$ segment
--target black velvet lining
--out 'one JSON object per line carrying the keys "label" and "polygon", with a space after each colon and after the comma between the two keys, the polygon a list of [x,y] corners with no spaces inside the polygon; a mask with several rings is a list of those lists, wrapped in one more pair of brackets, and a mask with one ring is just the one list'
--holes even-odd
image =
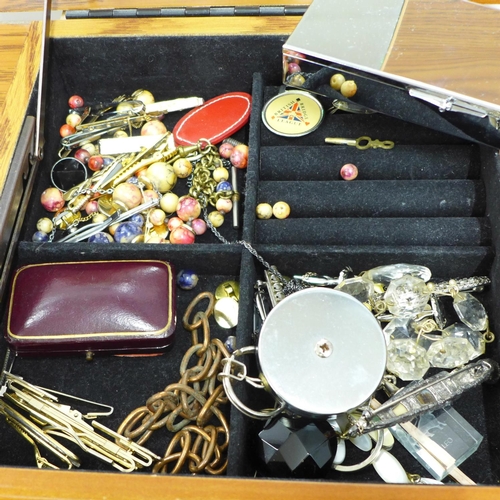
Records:
{"label": "black velvet lining", "polygon": [[[114,430],[131,410],[143,404],[149,396],[179,379],[179,363],[191,340],[180,321],[190,300],[200,291],[213,291],[224,279],[240,280],[240,311],[238,328],[226,331],[211,322],[213,334],[222,339],[236,333],[238,348],[252,344],[254,281],[263,278],[263,266],[235,240],[243,239],[252,244],[263,258],[287,276],[309,272],[334,276],[348,265],[357,273],[378,265],[403,262],[427,265],[438,279],[489,274],[493,286],[479,296],[488,309],[493,332],[500,324],[498,301],[500,273],[495,251],[500,235],[500,179],[498,161],[493,150],[446,134],[453,127],[433,120],[424,103],[417,104],[423,113],[415,120],[404,121],[380,114],[358,115],[344,113],[326,114],[322,125],[312,134],[294,139],[277,136],[262,125],[260,114],[266,100],[279,91],[282,37],[229,36],[225,37],[169,37],[65,39],[52,40],[45,154],[17,250],[15,266],[56,261],[150,259],[170,260],[177,269],[194,268],[201,280],[195,291],[178,290],[176,342],[163,356],[152,358],[124,358],[100,355],[92,362],[69,356],[17,359],[13,371],[30,382],[115,406],[115,413],[102,422]],[[30,243],[37,220],[45,214],[39,203],[40,193],[50,185],[49,171],[58,154],[59,129],[67,113],[66,99],[75,92],[90,102],[99,102],[144,87],[160,99],[198,95],[207,99],[231,90],[253,92],[252,116],[249,125],[236,136],[250,145],[248,170],[239,172],[243,206],[240,229],[234,230],[227,222],[220,231],[232,244],[221,244],[213,234],[206,234],[193,245],[110,245]],[[477,483],[496,484],[500,476],[500,434],[495,422],[500,408],[500,388],[496,385],[468,393],[453,406],[485,437],[478,451],[460,467]],[[228,408],[231,432],[227,475],[245,477],[271,477],[258,458],[257,434],[263,424]],[[34,466],[32,447],[3,422],[0,461],[3,465]],[[325,137],[365,137],[396,142],[394,149],[361,151],[349,146],[325,145]],[[256,203],[287,201],[292,208],[289,219],[256,220]],[[399,93],[394,88],[377,88],[373,94],[368,85],[358,94],[364,103],[390,102],[397,116]],[[270,398],[246,385],[236,383],[235,393],[252,408],[269,407]],[[329,473],[328,481],[382,482],[371,467],[353,474]],[[429,476],[398,444],[393,451],[408,471]],[[346,163],[357,164],[360,176],[350,183],[339,179],[339,168]],[[159,429],[148,445],[160,455],[172,436]],[[83,470],[111,470],[106,466],[80,452]],[[171,114],[164,120],[170,130],[181,115]],[[496,343],[488,346],[487,355],[499,359]],[[258,374],[255,363],[247,359],[252,374]],[[436,130],[418,125],[427,119]],[[176,188],[180,194],[185,189],[181,180]],[[83,285],[82,293],[92,292]]]}

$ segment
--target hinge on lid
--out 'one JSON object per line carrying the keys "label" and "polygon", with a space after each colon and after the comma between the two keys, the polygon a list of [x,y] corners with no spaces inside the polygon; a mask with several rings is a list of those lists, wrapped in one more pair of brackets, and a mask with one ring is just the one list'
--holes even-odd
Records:
{"label": "hinge on lid", "polygon": [[309,5],[262,5],[260,6],[224,6],[202,7],[183,7],[163,8],[153,9],[154,8],[99,9],[68,10],[65,14],[66,19],[105,18],[134,18],[157,17],[224,17],[247,16],[300,16],[304,14]]}
{"label": "hinge on lid", "polygon": [[481,118],[485,118],[488,117],[490,123],[496,130],[500,130],[500,112],[496,112],[478,105],[475,105],[451,96],[446,96],[438,93],[420,89],[410,88],[409,91],[409,95],[425,101],[438,107],[439,111],[443,112],[446,111],[458,112]]}

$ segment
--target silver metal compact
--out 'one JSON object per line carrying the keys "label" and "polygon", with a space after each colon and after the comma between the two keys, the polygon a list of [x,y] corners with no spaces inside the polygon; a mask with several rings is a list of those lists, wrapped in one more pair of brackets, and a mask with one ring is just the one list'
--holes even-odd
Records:
{"label": "silver metal compact", "polygon": [[[276,305],[268,314],[260,331],[257,347],[245,348],[235,351],[225,364],[222,375],[226,392],[234,405],[244,413],[255,418],[267,418],[285,410],[292,414],[314,418],[323,418],[347,412],[358,407],[368,400],[378,387],[384,374],[386,365],[386,342],[379,323],[369,310],[359,301],[346,293],[326,288],[308,288],[288,296]],[[246,381],[257,387],[267,389],[276,399],[276,410],[259,412],[245,407],[234,393],[230,379]],[[245,365],[235,360],[236,356],[256,352],[260,374],[258,378],[247,377]]]}

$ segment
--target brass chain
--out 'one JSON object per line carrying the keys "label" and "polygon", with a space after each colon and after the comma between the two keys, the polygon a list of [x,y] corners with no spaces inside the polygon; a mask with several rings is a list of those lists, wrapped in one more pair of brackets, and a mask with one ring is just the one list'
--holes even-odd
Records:
{"label": "brass chain", "polygon": [[[183,326],[192,335],[192,344],[183,357],[180,366],[181,379],[176,383],[168,385],[164,390],[153,395],[147,400],[145,405],[134,410],[126,417],[118,429],[118,433],[143,445],[150,437],[154,431],[164,427],[174,434],[162,458],[153,467],[153,473],[179,473],[187,465],[190,473],[199,473],[204,471],[210,474],[221,474],[227,469],[227,459],[225,455],[229,442],[229,427],[226,419],[219,407],[228,401],[221,383],[217,378],[222,368],[221,360],[230,356],[222,341],[210,336],[209,318],[213,311],[215,300],[214,295],[208,292],[200,293],[190,304],[183,317]],[[194,310],[204,298],[208,300],[208,307],[203,311],[197,311],[191,319]],[[209,422],[216,419],[216,425]],[[202,338],[197,335],[201,330]],[[172,468],[168,470],[170,463]]]}

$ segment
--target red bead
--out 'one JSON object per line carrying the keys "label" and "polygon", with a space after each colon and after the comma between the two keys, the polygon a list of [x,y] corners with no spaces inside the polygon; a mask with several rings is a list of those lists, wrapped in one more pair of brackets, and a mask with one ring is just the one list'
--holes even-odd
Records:
{"label": "red bead", "polygon": [[177,216],[185,222],[198,218],[201,212],[201,207],[199,202],[195,198],[188,196],[180,198],[177,207]]}
{"label": "red bead", "polygon": [[73,127],[67,124],[65,124],[61,126],[60,130],[60,134],[63,138],[70,135],[75,133],[76,131],[77,130]]}
{"label": "red bead", "polygon": [[288,73],[291,74],[300,72],[301,70],[300,66],[297,63],[291,62],[288,65]]}
{"label": "red bead", "polygon": [[348,181],[356,179],[358,175],[358,171],[357,167],[353,164],[349,163],[350,164],[346,164],[341,168],[340,173],[340,175],[343,179]]}
{"label": "red bead", "polygon": [[84,102],[83,98],[77,95],[74,95],[70,97],[68,101],[68,106],[69,104],[70,108],[75,109],[80,108],[84,106]]}
{"label": "red bead", "polygon": [[94,171],[98,171],[102,169],[104,162],[103,158],[100,156],[91,156],[88,160],[88,166],[90,170]]}
{"label": "red bead", "polygon": [[74,154],[75,159],[76,159],[83,163],[83,164],[87,164],[89,160],[90,156],[89,152],[85,149],[79,148],[81,149],[76,150]]}
{"label": "red bead", "polygon": [[219,153],[222,158],[229,159],[234,148],[234,146],[226,142],[223,142],[219,148]]}
{"label": "red bead", "polygon": [[195,240],[195,235],[193,231],[185,225],[183,225],[174,229],[170,234],[169,239],[171,243],[176,244],[193,244]]}
{"label": "red bead", "polygon": [[244,145],[245,144],[241,144],[234,147],[232,154],[231,152],[230,161],[236,168],[243,169],[247,167],[248,157],[248,146]]}

